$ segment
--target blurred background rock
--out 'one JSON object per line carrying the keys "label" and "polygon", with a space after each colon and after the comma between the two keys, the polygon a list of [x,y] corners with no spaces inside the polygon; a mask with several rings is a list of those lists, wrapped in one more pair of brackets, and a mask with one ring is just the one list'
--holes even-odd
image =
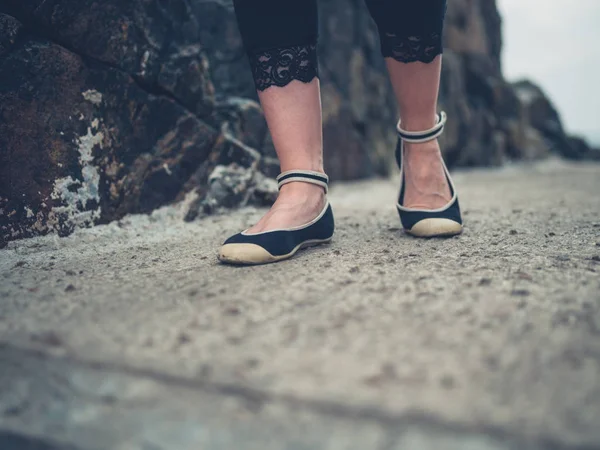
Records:
{"label": "blurred background rock", "polygon": [[[129,213],[147,213],[160,206],[187,199],[189,221],[224,207],[270,203],[276,194],[277,161],[256,94],[229,0],[102,0],[3,0],[0,4],[0,246],[10,240],[55,231],[65,236],[76,228],[115,220]],[[450,117],[442,145],[450,166],[498,166],[513,160],[537,160],[553,154],[572,159],[598,159],[599,152],[581,138],[566,134],[559,113],[541,88],[530,81],[508,82],[502,74],[502,22],[496,0],[449,0],[440,106]],[[396,138],[394,127],[398,114],[379,51],[377,35],[362,0],[321,0],[320,70],[323,96],[326,170],[335,181],[390,175]]]}

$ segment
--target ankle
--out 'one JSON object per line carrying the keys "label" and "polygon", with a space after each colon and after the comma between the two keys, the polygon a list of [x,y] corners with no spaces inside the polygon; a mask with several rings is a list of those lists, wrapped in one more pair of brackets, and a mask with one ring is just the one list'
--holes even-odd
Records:
{"label": "ankle", "polygon": [[422,115],[424,114],[414,115],[408,114],[405,116],[401,117],[401,126],[403,130],[417,132],[429,130],[435,126],[437,122],[437,116],[435,113],[431,115],[429,114]]}
{"label": "ankle", "polygon": [[284,164],[280,163],[280,169],[281,173],[300,170],[309,171],[325,174],[322,158],[314,161],[308,162],[305,161],[301,162],[295,162],[291,164],[288,161]]}
{"label": "ankle", "polygon": [[411,179],[418,181],[420,178],[425,180],[429,178],[434,174],[439,174],[442,166],[442,155],[436,139],[425,143],[405,143],[404,150],[405,174],[409,175]]}
{"label": "ankle", "polygon": [[320,186],[308,183],[300,182],[292,182],[286,184],[281,187],[279,195],[279,199],[288,199],[300,202],[319,203],[325,199],[325,190]]}
{"label": "ankle", "polygon": [[429,159],[432,157],[441,157],[441,153],[439,144],[437,139],[421,143],[414,143],[404,142],[404,148],[405,156],[410,158],[417,159]]}

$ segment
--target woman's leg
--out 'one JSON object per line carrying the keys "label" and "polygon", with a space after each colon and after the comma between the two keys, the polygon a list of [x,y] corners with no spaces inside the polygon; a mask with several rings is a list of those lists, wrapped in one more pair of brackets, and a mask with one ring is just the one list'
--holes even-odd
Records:
{"label": "woman's leg", "polygon": [[[382,48],[395,94],[399,105],[402,128],[408,131],[421,131],[429,129],[435,125],[436,111],[441,69],[442,37],[443,24],[446,8],[446,0],[367,0],[367,5],[378,27]],[[434,209],[444,207],[452,198],[443,168],[439,145],[437,139],[422,144],[404,143],[404,177],[405,182],[404,205],[409,208]]]}
{"label": "woman's leg", "polygon": [[[280,163],[282,172],[294,169],[299,169],[323,172],[321,104],[317,66],[316,47],[318,28],[317,7],[316,0],[235,0],[234,4],[239,26],[252,69],[259,97]],[[300,182],[293,182],[282,186],[277,200],[271,209],[249,232],[259,232],[305,224],[315,218],[323,209],[326,201],[323,189],[318,186]]]}

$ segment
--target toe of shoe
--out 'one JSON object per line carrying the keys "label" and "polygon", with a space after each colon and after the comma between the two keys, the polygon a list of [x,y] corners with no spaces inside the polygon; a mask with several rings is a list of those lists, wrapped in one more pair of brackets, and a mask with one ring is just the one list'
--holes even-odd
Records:
{"label": "toe of shoe", "polygon": [[219,260],[225,263],[243,265],[262,264],[276,261],[278,259],[265,249],[259,245],[247,243],[226,243],[221,248],[219,254]]}
{"label": "toe of shoe", "polygon": [[459,234],[462,232],[462,225],[459,223],[453,220],[442,218],[427,218],[416,223],[410,230],[405,230],[410,234],[419,237],[436,237],[451,236]]}

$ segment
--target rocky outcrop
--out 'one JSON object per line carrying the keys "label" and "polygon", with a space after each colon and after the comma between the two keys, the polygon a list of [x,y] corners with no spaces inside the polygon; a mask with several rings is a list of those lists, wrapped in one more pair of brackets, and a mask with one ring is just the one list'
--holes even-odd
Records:
{"label": "rocky outcrop", "polygon": [[[155,0],[4,0],[0,6],[0,242],[55,231],[64,236],[77,227],[115,220],[128,213],[143,213],[193,194],[188,220],[213,211],[218,207],[272,201],[276,192],[272,178],[279,169],[266,125],[258,104],[230,2],[225,0],[159,2]],[[539,89],[529,84],[509,85],[500,72],[501,22],[494,0],[450,0],[446,30],[446,52],[440,100],[450,119],[443,143],[449,165],[496,165],[510,159],[536,159],[552,152],[579,159],[591,153],[584,141],[566,136],[555,109]],[[321,3],[321,32],[320,55],[327,171],[335,179],[352,179],[389,174],[395,142],[394,125],[398,114],[379,51],[377,35],[362,0],[333,0]]]}
{"label": "rocky outcrop", "polygon": [[509,160],[532,160],[544,157],[552,153],[575,159],[596,157],[597,153],[583,141],[579,140],[580,146],[565,133],[558,114],[547,96],[531,82],[509,83],[503,78],[500,59],[502,46],[501,19],[496,6],[496,0],[450,0],[445,32],[446,48],[440,98],[441,107],[449,113],[449,125],[443,139],[448,161],[453,166],[499,165]]}
{"label": "rocky outcrop", "polygon": [[[277,190],[258,175],[258,168],[271,168],[251,146],[264,139],[266,128],[258,105],[251,100],[228,98],[217,101],[208,70],[208,60],[198,43],[199,37],[176,28],[179,18],[139,9],[140,4],[116,1],[112,3],[47,1],[15,3],[10,12],[15,15],[0,14],[0,202],[0,237],[2,241],[55,231],[62,235],[70,233],[74,228],[112,221],[128,213],[146,213],[161,205],[181,199],[189,192],[196,193],[195,214],[212,211],[216,205],[231,206],[254,200],[270,201]],[[224,174],[243,169],[247,178],[243,186]],[[170,26],[173,30],[170,36],[163,34]],[[94,26],[100,20],[107,26]]]}
{"label": "rocky outcrop", "polygon": [[[567,158],[575,160],[589,159],[600,160],[600,151],[590,147],[584,139],[574,136],[570,136],[565,133],[559,113],[542,89],[530,81],[518,81],[512,85],[519,100],[519,111],[523,122],[529,125],[529,132],[533,134],[538,144],[537,154],[544,156],[548,151],[560,154]],[[527,147],[527,143],[522,143],[521,147]]]}

